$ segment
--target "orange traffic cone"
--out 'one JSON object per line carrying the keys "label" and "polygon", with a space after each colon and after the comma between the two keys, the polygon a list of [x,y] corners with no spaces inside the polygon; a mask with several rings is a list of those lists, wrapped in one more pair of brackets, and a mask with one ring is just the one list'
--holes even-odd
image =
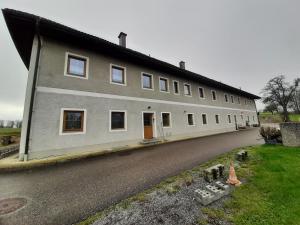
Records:
{"label": "orange traffic cone", "polygon": [[226,182],[226,183],[231,184],[237,186],[239,186],[241,183],[237,178],[233,164],[233,163],[231,160],[230,166],[229,177],[227,181]]}

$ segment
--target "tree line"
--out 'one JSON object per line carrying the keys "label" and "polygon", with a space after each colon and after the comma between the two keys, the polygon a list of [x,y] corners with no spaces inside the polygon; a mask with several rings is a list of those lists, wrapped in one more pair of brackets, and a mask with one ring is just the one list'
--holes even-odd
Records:
{"label": "tree line", "polygon": [[21,128],[22,126],[22,120],[10,120],[4,121],[6,120],[0,120],[0,128]]}
{"label": "tree line", "polygon": [[270,79],[263,89],[261,93],[263,94],[262,99],[263,103],[266,105],[264,111],[272,113],[277,112],[281,114],[284,122],[289,122],[289,113],[291,112],[295,113],[300,114],[300,88],[299,86],[300,82],[300,78],[296,78],[292,83],[286,81],[285,75],[281,75]]}

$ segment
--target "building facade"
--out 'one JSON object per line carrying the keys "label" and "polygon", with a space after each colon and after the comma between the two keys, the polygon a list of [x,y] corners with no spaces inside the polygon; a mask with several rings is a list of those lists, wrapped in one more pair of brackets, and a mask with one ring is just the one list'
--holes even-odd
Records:
{"label": "building facade", "polygon": [[[102,149],[110,150],[143,142],[145,140],[175,140],[219,133],[235,131],[238,126],[250,126],[258,123],[255,101],[259,97],[241,90],[210,79],[186,70],[183,62],[177,67],[126,48],[126,34],[120,32],[119,39],[119,46],[114,44],[33,15],[12,10],[3,10],[4,16],[13,39],[22,59],[29,70],[29,74],[26,95],[21,142],[20,159],[27,158],[38,158],[75,152],[90,151]],[[23,44],[18,38],[18,32],[14,28],[21,25],[31,27],[31,36]]]}

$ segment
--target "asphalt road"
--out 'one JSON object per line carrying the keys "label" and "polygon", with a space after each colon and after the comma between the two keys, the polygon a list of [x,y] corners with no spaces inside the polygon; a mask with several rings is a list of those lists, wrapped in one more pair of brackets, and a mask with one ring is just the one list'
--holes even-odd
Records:
{"label": "asphalt road", "polygon": [[50,224],[57,225],[72,224],[108,206],[144,189],[152,186],[169,176],[175,175],[184,170],[189,169],[218,155],[237,147],[252,145],[262,143],[258,135],[258,128],[248,130],[205,137],[184,141],[155,146],[129,152],[114,154],[97,158],[34,170],[4,174],[0,174],[0,199],[11,197],[26,197],[29,203],[23,208],[15,212],[0,217],[0,224],[7,225],[32,225],[39,224],[43,225]]}

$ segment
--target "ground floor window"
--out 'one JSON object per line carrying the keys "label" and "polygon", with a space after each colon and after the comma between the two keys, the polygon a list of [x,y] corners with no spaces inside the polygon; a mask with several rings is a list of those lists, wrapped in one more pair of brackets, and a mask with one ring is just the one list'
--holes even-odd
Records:
{"label": "ground floor window", "polygon": [[216,124],[219,124],[220,122],[220,120],[219,115],[215,115]]}
{"label": "ground floor window", "polygon": [[163,127],[171,127],[171,122],[170,113],[164,113],[166,112],[162,113],[162,121]]}
{"label": "ground floor window", "polygon": [[194,114],[190,113],[186,116],[188,116],[188,125],[191,126],[195,125],[194,118]]}
{"label": "ground floor window", "polygon": [[127,129],[126,125],[126,111],[111,111],[110,114],[110,131],[125,131]]}
{"label": "ground floor window", "polygon": [[203,125],[206,125],[207,123],[207,115],[206,114],[202,114],[202,121]]}
{"label": "ground floor window", "polygon": [[228,115],[228,123],[231,123],[231,115]]}
{"label": "ground floor window", "polygon": [[85,111],[83,110],[69,110],[65,109],[67,110],[63,110],[63,127],[62,131],[65,133],[76,132],[83,132],[84,128],[84,123]]}

